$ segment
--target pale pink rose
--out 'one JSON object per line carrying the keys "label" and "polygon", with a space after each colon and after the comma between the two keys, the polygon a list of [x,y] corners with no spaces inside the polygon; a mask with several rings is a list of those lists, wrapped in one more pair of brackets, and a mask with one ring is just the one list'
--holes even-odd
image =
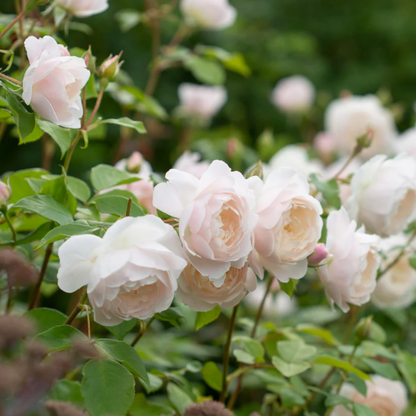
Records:
{"label": "pale pink rose", "polygon": [[[406,389],[403,383],[399,381],[393,381],[377,375],[371,375],[372,381],[366,381],[368,395],[364,396],[355,389],[354,386],[348,383],[344,383],[339,394],[357,403],[364,405],[371,409],[379,416],[402,416],[408,406],[408,402]],[[353,416],[353,413],[348,410],[343,406],[335,407],[330,416]]]}
{"label": "pale pink rose", "polygon": [[378,307],[382,309],[388,308],[401,309],[407,308],[415,301],[416,295],[416,270],[409,264],[409,258],[414,254],[415,248],[414,244],[408,244],[409,236],[402,234],[381,240],[381,248],[384,255],[381,270],[385,270],[390,264],[392,264],[403,249],[405,254],[385,273],[378,279],[376,288],[371,298],[372,302]]}
{"label": "pale pink rose", "polygon": [[407,155],[416,156],[416,127],[407,130],[403,133],[400,136],[396,141],[395,144],[397,153],[404,153]]}
{"label": "pale pink rose", "polygon": [[206,29],[214,29],[218,30],[227,28],[233,25],[236,19],[237,15],[236,9],[229,4],[228,0],[181,0],[180,7],[183,14],[190,24],[195,24],[200,27]]}
{"label": "pale pink rose", "polygon": [[319,202],[309,194],[309,185],[307,179],[292,169],[282,169],[272,172],[263,183],[257,176],[249,179],[257,199],[256,212],[259,218],[254,234],[254,249],[249,257],[249,264],[258,276],[263,280],[265,269],[282,282],[287,282],[291,279],[301,279],[306,273],[308,264],[307,257],[313,253],[321,235],[323,223],[321,218],[322,208]]}
{"label": "pale pink rose", "polygon": [[360,153],[359,157],[365,160],[377,154],[391,154],[394,149],[394,142],[397,136],[397,129],[395,125],[393,114],[387,109],[383,107],[378,97],[371,95],[365,96],[350,96],[335,100],[328,106],[325,115],[325,128],[326,132],[332,135],[336,143],[337,151],[340,156],[350,156],[355,148],[358,138],[366,133],[369,129],[373,129],[373,136],[371,146]]}
{"label": "pale pink rose", "polygon": [[326,132],[321,132],[315,136],[313,144],[314,147],[322,161],[328,163],[332,161],[336,152],[336,142],[334,136]]}
{"label": "pale pink rose", "polygon": [[316,270],[324,286],[328,299],[332,305],[336,304],[344,312],[348,312],[350,308],[349,304],[360,306],[368,302],[376,287],[377,272],[380,266],[381,258],[378,252],[381,239],[375,235],[366,234],[363,228],[357,229],[356,221],[351,221],[346,210],[343,206],[339,211],[334,211],[329,214],[327,221],[327,238],[326,247],[330,255]]}
{"label": "pale pink rose", "polygon": [[223,308],[231,308],[235,306],[250,292],[254,291],[257,286],[257,282],[256,277],[252,270],[246,265],[239,269],[231,267],[226,274],[222,287],[216,287],[209,278],[202,275],[191,265],[188,265],[182,273],[178,281],[178,285],[177,298],[183,303],[191,307],[194,311],[203,312],[212,310],[215,306],[219,306]]}
{"label": "pale pink rose", "polygon": [[315,248],[314,252],[308,258],[308,264],[312,266],[317,265],[318,265],[329,256],[329,253],[327,249],[323,243],[318,243]]}
{"label": "pale pink rose", "polygon": [[32,106],[33,110],[43,118],[63,127],[72,128],[81,128],[80,120],[83,114],[83,108],[80,94],[89,79],[90,74],[83,59],[76,57],[68,56],[67,52],[51,37],[47,36],[37,39],[32,36],[25,40],[25,46],[30,64],[23,81],[23,98],[26,104]]}
{"label": "pale pink rose", "polygon": [[153,205],[157,208],[168,215],[179,219],[179,232],[188,260],[202,275],[209,277],[216,286],[221,286],[224,281],[226,272],[232,267],[239,268],[243,267],[252,248],[252,234],[257,221],[257,216],[254,212],[255,198],[247,180],[238,172],[232,172],[226,163],[217,160],[213,162],[200,179],[188,173],[173,169],[166,174],[168,182],[155,186]]}
{"label": "pale pink rose", "polygon": [[227,92],[224,87],[218,86],[207,86],[185,83],[180,85],[178,91],[180,102],[180,111],[185,115],[199,117],[203,119],[210,119],[215,116],[227,100]]}
{"label": "pale pink rose", "polygon": [[192,153],[186,150],[177,160],[172,168],[189,173],[193,175],[197,178],[200,179],[205,172],[206,172],[210,165],[210,163],[206,161],[200,161],[201,157],[199,153]]}
{"label": "pale pink rose", "polygon": [[71,237],[59,248],[60,267],[58,273],[58,286],[67,293],[74,292],[86,285],[89,299],[93,308],[95,321],[103,325],[112,326],[133,318],[144,320],[150,318],[156,313],[162,312],[170,307],[177,289],[177,279],[186,265],[179,239],[174,229],[155,216],[148,215],[137,218],[127,217],[118,221],[110,227],[103,238],[93,235],[84,235]]}
{"label": "pale pink rose", "polygon": [[357,221],[359,225],[364,225],[369,232],[375,233],[383,237],[396,234],[405,229],[416,217],[416,158],[401,154],[392,159],[387,159],[387,156],[381,155],[375,156],[360,167],[351,180],[351,195],[347,201],[346,206],[351,218]]}
{"label": "pale pink rose", "polygon": [[138,152],[134,152],[130,158],[120,160],[115,166],[117,169],[122,170],[134,171],[138,169],[137,175],[141,180],[128,184],[120,185],[116,187],[103,191],[103,193],[115,189],[126,190],[132,193],[137,199],[140,204],[147,209],[148,213],[155,215],[157,215],[157,211],[153,204],[153,200],[154,184],[150,177],[152,170],[150,163],[143,159],[143,156]]}
{"label": "pale pink rose", "polygon": [[11,188],[5,183],[1,181],[0,182],[0,206],[7,203],[11,196]]}
{"label": "pale pink rose", "polygon": [[288,113],[300,113],[305,112],[311,108],[314,102],[316,93],[314,85],[304,76],[297,75],[285,78],[278,82],[272,94],[272,101],[275,106],[282,111]]}
{"label": "pale pink rose", "polygon": [[78,17],[88,17],[103,12],[109,8],[108,0],[57,0],[57,4],[61,7],[67,10],[72,14]]}

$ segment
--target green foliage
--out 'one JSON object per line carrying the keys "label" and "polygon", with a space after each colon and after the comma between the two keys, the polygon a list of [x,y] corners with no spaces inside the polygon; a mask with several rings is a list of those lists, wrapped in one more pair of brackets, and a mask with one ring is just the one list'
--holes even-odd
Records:
{"label": "green foliage", "polygon": [[215,321],[220,316],[221,312],[221,308],[217,306],[215,308],[210,311],[206,312],[198,312],[196,318],[195,325],[195,329],[198,330],[207,325]]}
{"label": "green foliage", "polygon": [[98,165],[91,170],[91,181],[94,188],[98,191],[100,191],[120,185],[131,183],[140,179],[136,176],[128,173],[117,169],[111,166],[105,165]]}
{"label": "green foliage", "polygon": [[46,330],[35,337],[35,341],[39,341],[46,345],[51,352],[56,351],[64,350],[72,347],[75,339],[79,339],[85,341],[89,339],[81,332],[75,328],[71,326],[67,325],[58,325]]}
{"label": "green foliage", "polygon": [[37,308],[26,312],[24,315],[35,322],[36,328],[37,333],[42,333],[48,330],[57,326],[61,326],[66,322],[67,316],[57,310],[45,308]]}
{"label": "green foliage", "polygon": [[205,364],[202,370],[202,375],[204,380],[207,384],[208,386],[217,391],[222,391],[222,387],[223,383],[222,379],[223,375],[217,364],[211,361],[206,363]]}

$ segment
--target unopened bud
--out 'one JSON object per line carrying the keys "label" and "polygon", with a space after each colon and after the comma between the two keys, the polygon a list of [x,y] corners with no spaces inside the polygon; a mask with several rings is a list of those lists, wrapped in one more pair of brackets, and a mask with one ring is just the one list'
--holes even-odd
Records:
{"label": "unopened bud", "polygon": [[232,138],[228,140],[227,145],[227,153],[228,157],[232,159],[233,158],[242,154],[242,145],[240,141],[236,138]]}
{"label": "unopened bud", "polygon": [[374,131],[373,129],[369,129],[366,133],[361,136],[357,138],[357,145],[359,149],[358,151],[360,151],[362,149],[368,148],[371,146],[374,135]]}
{"label": "unopened bud", "polygon": [[11,196],[11,189],[8,185],[1,181],[0,182],[0,206],[6,204],[9,200]]}
{"label": "unopened bud", "polygon": [[92,74],[94,74],[96,70],[96,58],[92,53],[91,45],[88,50],[85,53],[83,57],[85,61],[87,68]]}
{"label": "unopened bud", "polygon": [[138,173],[140,170],[144,159],[141,153],[136,151],[130,157],[127,162],[127,170],[132,173]]}
{"label": "unopened bud", "polygon": [[264,160],[268,160],[275,154],[276,150],[276,144],[274,136],[272,131],[270,130],[266,130],[258,137],[257,142],[257,147],[260,157]]}
{"label": "unopened bud", "polygon": [[121,52],[120,54],[113,57],[110,54],[110,56],[107,60],[103,62],[98,71],[99,76],[105,78],[106,78],[111,81],[114,81],[119,72],[123,62],[119,62],[122,54]]}
{"label": "unopened bud", "polygon": [[308,257],[308,264],[311,266],[317,266],[325,259],[329,256],[329,253],[324,243],[318,243],[315,248],[313,254]]}
{"label": "unopened bud", "polygon": [[261,161],[260,160],[246,172],[245,176],[247,179],[254,176],[258,176],[261,179],[263,179],[263,166]]}
{"label": "unopened bud", "polygon": [[324,132],[320,132],[322,133],[317,134],[314,140],[313,144],[321,159],[326,163],[330,163],[333,159],[336,149],[336,142],[335,137],[331,134]]}

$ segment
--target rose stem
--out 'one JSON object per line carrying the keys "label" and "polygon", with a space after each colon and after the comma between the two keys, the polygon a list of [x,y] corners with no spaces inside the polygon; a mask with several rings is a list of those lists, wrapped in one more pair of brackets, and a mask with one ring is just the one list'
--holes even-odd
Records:
{"label": "rose stem", "polygon": [[142,337],[146,331],[151,325],[155,318],[156,317],[152,317],[148,322],[147,325],[144,321],[140,320],[141,329],[140,330],[132,342],[131,345],[133,347],[137,344]]}
{"label": "rose stem", "polygon": [[80,310],[80,305],[84,303],[85,302],[87,298],[87,294],[86,289],[78,302],[77,303],[75,307],[70,314],[64,324],[65,325],[71,325],[74,320],[79,313],[81,309]]}

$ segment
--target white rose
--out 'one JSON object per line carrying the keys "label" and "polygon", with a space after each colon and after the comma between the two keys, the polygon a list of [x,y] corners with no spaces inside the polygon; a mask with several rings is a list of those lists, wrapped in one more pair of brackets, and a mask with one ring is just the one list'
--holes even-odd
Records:
{"label": "white rose", "polygon": [[88,17],[92,15],[98,14],[108,9],[109,5],[107,0],[57,0],[57,4],[61,7],[67,10],[71,13],[78,17]]}
{"label": "white rose", "polygon": [[[402,416],[403,412],[407,409],[408,403],[407,394],[404,384],[398,381],[393,381],[377,375],[371,375],[372,381],[366,381],[367,389],[367,393],[366,397],[357,391],[354,386],[348,383],[344,383],[339,394],[357,403],[364,405],[368,407],[380,416]],[[343,406],[335,407],[330,416],[352,416],[354,415]]]}
{"label": "white rose", "polygon": [[148,215],[136,218],[128,217],[118,221],[110,227],[103,238],[92,235],[73,236],[59,248],[60,267],[58,274],[58,285],[64,292],[71,293],[87,285],[88,297],[93,308],[95,321],[103,325],[112,326],[133,318],[146,319],[169,308],[177,288],[177,279],[187,263],[183,257],[180,241],[174,229],[155,216]]}
{"label": "white rose", "polygon": [[180,85],[178,91],[180,102],[180,111],[185,115],[199,117],[203,119],[210,119],[215,116],[227,100],[227,92],[225,88],[220,86],[207,86],[185,83]]}
{"label": "white rose", "polygon": [[68,51],[60,45],[51,37],[47,36],[37,39],[32,36],[25,40],[25,46],[30,64],[23,80],[23,98],[26,104],[31,105],[35,112],[43,118],[63,127],[72,128],[81,128],[80,119],[84,113],[80,95],[90,76],[90,72],[86,68],[85,61],[81,58],[69,56]]}
{"label": "white rose", "polygon": [[188,265],[182,273],[178,281],[178,285],[177,298],[183,303],[189,306],[194,310],[200,312],[204,312],[212,310],[215,306],[219,306],[223,308],[231,308],[237,305],[246,295],[246,294],[255,290],[257,286],[256,276],[250,268],[246,265],[240,269],[230,268],[226,274],[222,287],[217,287],[206,277],[200,274],[192,265]]}
{"label": "white rose", "polygon": [[285,78],[279,81],[272,92],[272,101],[275,106],[282,111],[288,113],[300,113],[305,112],[311,108],[314,102],[316,94],[315,87],[306,77],[298,75]]}
{"label": "white rose", "polygon": [[206,171],[209,167],[210,163],[206,161],[200,161],[201,157],[199,153],[192,153],[186,150],[177,160],[172,168],[189,173],[200,179],[201,177]]}
{"label": "white rose", "polygon": [[301,279],[306,273],[308,264],[307,257],[313,253],[320,238],[323,224],[321,217],[322,208],[319,202],[309,194],[309,185],[307,179],[292,169],[281,169],[273,172],[269,175],[264,183],[257,177],[250,178],[251,186],[255,191],[257,199],[256,212],[259,218],[254,233],[254,248],[249,258],[250,265],[261,280],[264,276],[264,268],[280,281],[287,282],[291,279]]}
{"label": "white rose", "polygon": [[402,234],[381,240],[381,245],[382,251],[386,258],[382,263],[381,270],[384,270],[395,260],[402,249],[406,249],[406,254],[390,269],[377,281],[377,286],[371,298],[372,302],[379,308],[397,308],[401,309],[406,308],[412,304],[415,300],[416,282],[416,272],[409,263],[409,257],[415,252],[415,247],[407,247],[408,237]]}
{"label": "white rose", "polygon": [[156,186],[153,203],[155,207],[171,216],[179,219],[179,233],[189,262],[203,275],[209,277],[218,288],[224,281],[226,272],[232,267],[239,268],[243,267],[252,248],[252,234],[257,221],[257,216],[254,212],[255,198],[249,187],[249,183],[240,172],[232,172],[226,163],[219,161],[214,161],[200,179],[188,173],[172,169],[166,175],[168,182]]}
{"label": "white rose", "polygon": [[180,7],[183,14],[191,24],[195,24],[200,27],[206,29],[214,29],[218,30],[227,28],[233,25],[236,19],[237,15],[236,9],[229,4],[228,0],[181,0]]}
{"label": "white rose", "polygon": [[392,113],[383,107],[379,99],[375,96],[371,95],[365,96],[351,96],[335,100],[328,106],[325,115],[325,124],[326,132],[332,135],[335,140],[338,153],[342,156],[350,156],[356,146],[357,138],[363,135],[371,129],[373,130],[373,136],[371,146],[360,153],[360,158],[367,159],[379,153],[391,154],[394,147],[394,141],[397,135],[397,131]]}
{"label": "white rose", "polygon": [[316,270],[325,288],[326,294],[331,304],[337,304],[343,312],[348,312],[351,304],[360,306],[368,302],[376,286],[377,272],[379,268],[381,259],[378,252],[380,241],[379,236],[366,234],[363,229],[356,230],[357,226],[356,221],[351,221],[346,210],[343,206],[339,211],[334,211],[329,214],[327,221],[327,238],[326,247],[329,252],[329,256]]}
{"label": "white rose", "polygon": [[412,127],[414,128],[409,129],[402,133],[398,139],[395,143],[397,152],[400,153],[404,153],[408,155],[415,156],[416,156],[416,127]]}
{"label": "white rose", "polygon": [[374,157],[359,168],[351,180],[351,195],[346,204],[347,209],[352,219],[356,220],[360,225],[364,224],[368,231],[384,237],[401,232],[415,218],[416,212],[416,158],[402,154],[388,160],[386,156],[380,155]]}
{"label": "white rose", "polygon": [[312,173],[321,173],[324,169],[323,164],[318,160],[314,160],[310,159],[306,148],[296,145],[288,145],[277,152],[271,159],[268,164],[263,164],[265,177],[275,170],[282,168],[290,168],[307,177]]}

